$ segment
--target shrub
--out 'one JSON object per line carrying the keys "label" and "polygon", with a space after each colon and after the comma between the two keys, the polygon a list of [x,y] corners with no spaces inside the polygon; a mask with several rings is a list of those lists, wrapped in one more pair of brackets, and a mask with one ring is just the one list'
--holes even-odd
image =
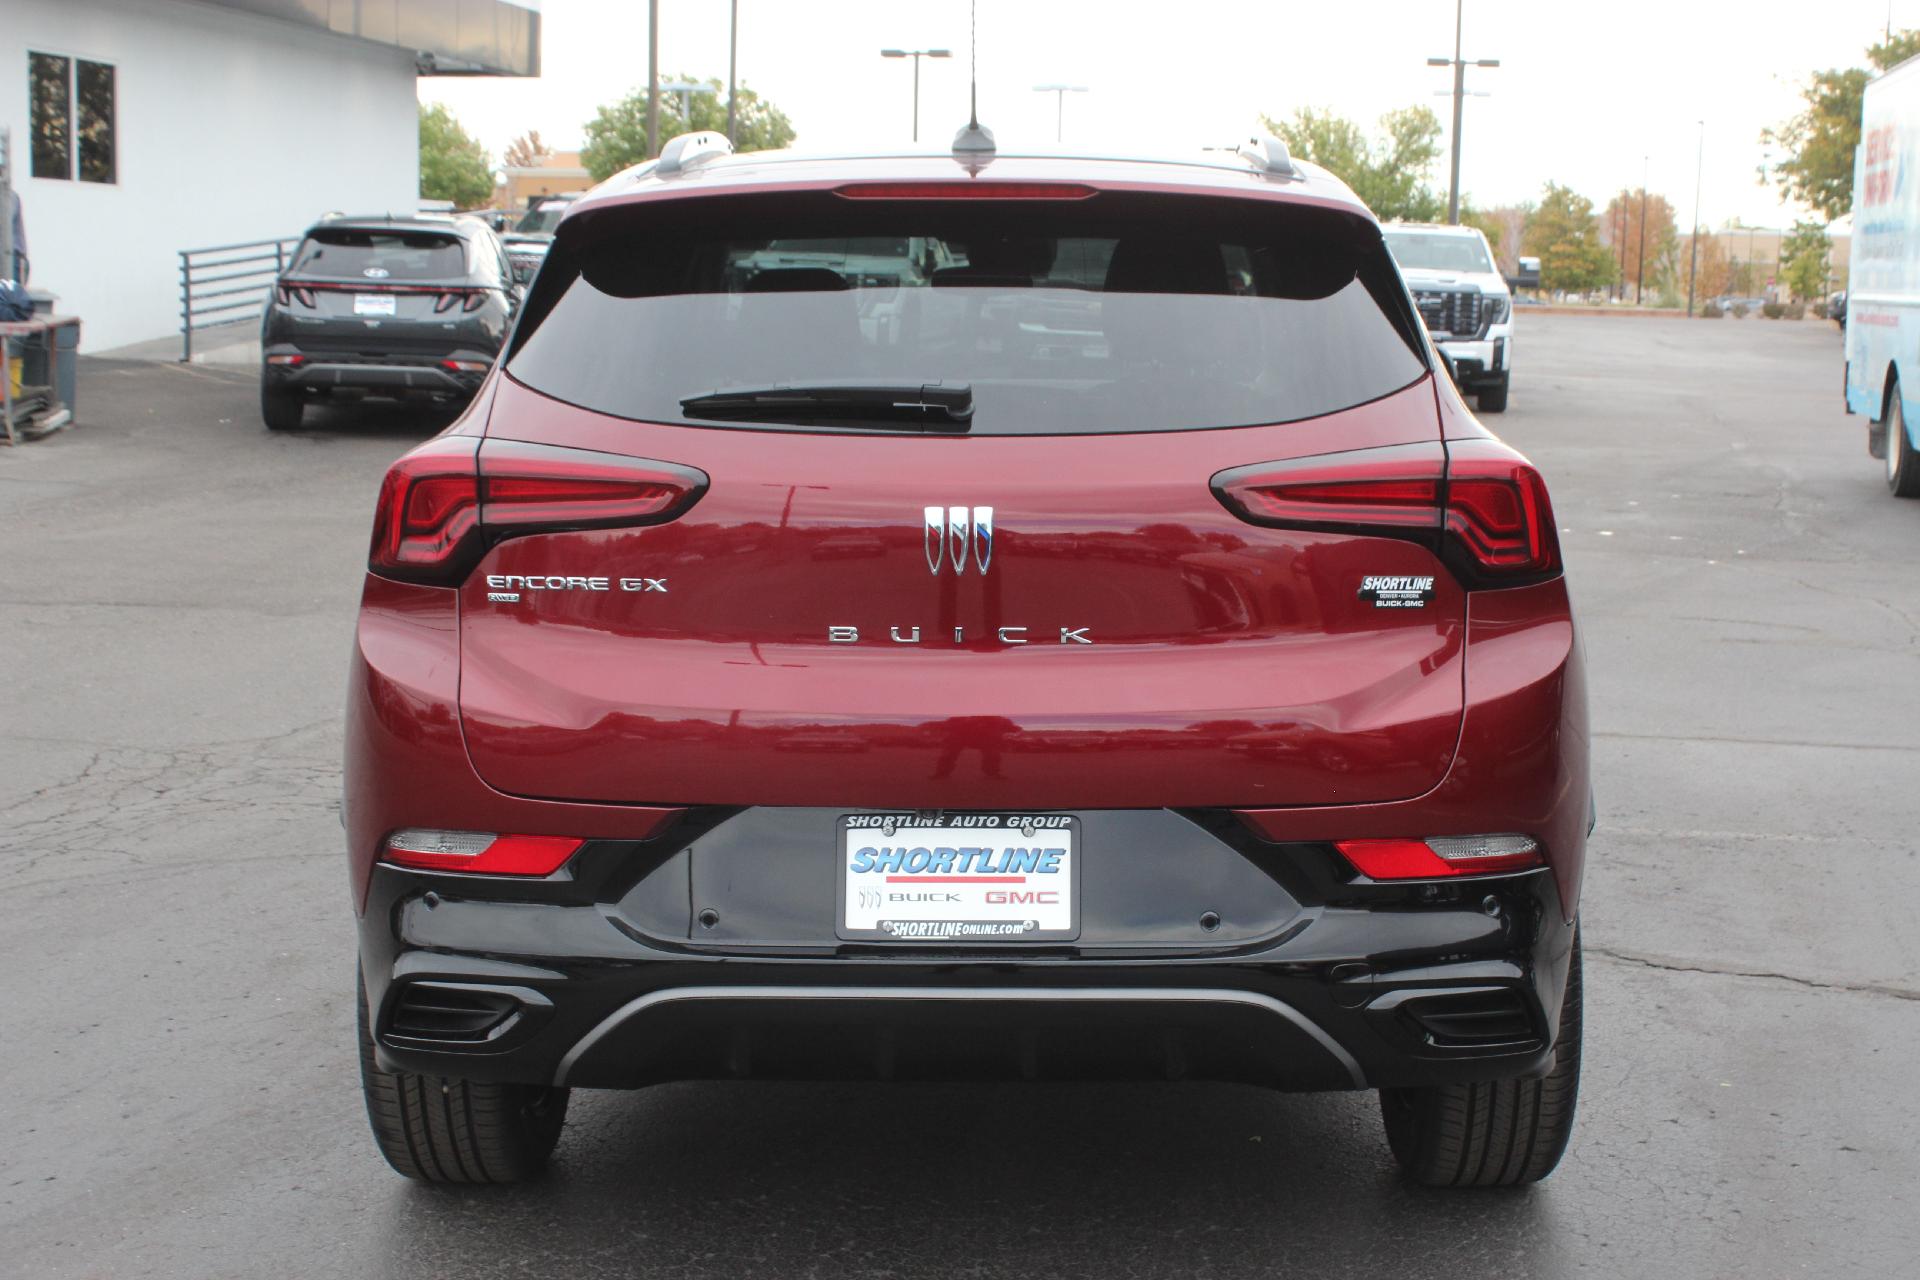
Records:
{"label": "shrub", "polygon": [[1786,307],[1785,312],[1785,318],[1798,321],[1806,319],[1807,307],[1803,301],[1796,301]]}
{"label": "shrub", "polygon": [[1702,312],[1702,318],[1713,319],[1725,318],[1725,311],[1713,302],[1709,301],[1705,306]]}
{"label": "shrub", "polygon": [[1749,313],[1749,309],[1745,303],[1735,303],[1732,308],[1732,315],[1737,319],[1745,318]]}
{"label": "shrub", "polygon": [[1783,304],[1776,301],[1768,301],[1762,304],[1761,310],[1764,317],[1771,320],[1777,320],[1783,317],[1786,309]]}

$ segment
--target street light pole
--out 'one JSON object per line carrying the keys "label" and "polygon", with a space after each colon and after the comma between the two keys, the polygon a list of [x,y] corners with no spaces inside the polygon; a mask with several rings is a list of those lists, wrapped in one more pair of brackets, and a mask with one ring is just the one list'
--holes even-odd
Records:
{"label": "street light pole", "polygon": [[1052,92],[1056,94],[1056,143],[1061,142],[1063,130],[1063,109],[1064,97],[1067,92],[1083,93],[1088,91],[1086,86],[1072,85],[1061,83],[1033,85],[1034,92]]}
{"label": "street light pole", "polygon": [[655,158],[659,152],[659,128],[660,92],[658,69],[658,36],[659,0],[649,0],[648,79],[650,85],[647,134],[647,158]]}
{"label": "street light pole", "polygon": [[884,49],[880,51],[882,57],[891,58],[911,58],[913,62],[913,84],[912,135],[914,142],[918,141],[918,123],[920,60],[923,57],[946,59],[951,57],[950,49],[936,49],[907,50],[897,49]]}
{"label": "street light pole", "polygon": [[1636,274],[1636,306],[1641,306],[1644,280],[1645,239],[1648,201],[1647,181],[1649,157],[1643,157],[1643,182],[1641,190],[1641,203]]}
{"label": "street light pole", "polygon": [[1426,62],[1431,66],[1451,66],[1453,70],[1452,142],[1448,205],[1448,223],[1457,225],[1459,221],[1459,202],[1463,101],[1466,94],[1464,74],[1467,65],[1490,68],[1500,66],[1499,59],[1479,59],[1470,64],[1462,58],[1463,0],[1456,0],[1456,41],[1453,58],[1430,57]]}
{"label": "street light pole", "polygon": [[1695,299],[1695,279],[1698,251],[1700,187],[1704,152],[1704,119],[1699,123],[1699,136],[1696,172],[1696,197],[1694,209],[1693,228],[1690,238],[1689,287],[1688,296],[1688,317],[1693,318]]}
{"label": "street light pole", "polygon": [[736,142],[737,109],[736,104],[738,25],[738,0],[730,0],[730,38],[728,92],[727,136],[730,146]]}
{"label": "street light pole", "polygon": [[694,127],[692,119],[691,108],[692,96],[697,93],[717,93],[713,86],[690,81],[677,81],[658,86],[660,91],[673,93],[679,98],[682,120],[686,128],[691,131]]}

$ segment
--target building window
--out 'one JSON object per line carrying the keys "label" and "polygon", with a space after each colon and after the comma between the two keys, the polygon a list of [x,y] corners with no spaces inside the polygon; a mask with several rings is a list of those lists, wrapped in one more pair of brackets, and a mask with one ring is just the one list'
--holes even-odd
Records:
{"label": "building window", "polygon": [[31,171],[33,177],[113,184],[116,180],[116,135],[115,68],[108,64],[30,51],[29,56]]}

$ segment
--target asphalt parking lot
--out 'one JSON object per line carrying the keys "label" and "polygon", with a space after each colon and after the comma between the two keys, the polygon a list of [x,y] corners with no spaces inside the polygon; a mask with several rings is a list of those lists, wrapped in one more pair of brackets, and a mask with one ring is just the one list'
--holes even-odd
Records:
{"label": "asphalt parking lot", "polygon": [[1919,1240],[1920,1134],[1911,1106],[1920,1038],[1920,788],[1920,502],[1892,501],[1840,399],[1841,343],[1832,325],[1524,315],[1511,411],[1493,424],[1547,471],[1589,645],[1599,809],[1584,906],[1589,1022],[1580,1124],[1560,1172],[1528,1193],[1442,1193],[1410,1190],[1392,1172],[1372,1095],[1283,1097],[1231,1086],[874,1086],[699,1084],[578,1097],[550,1178],[532,1188],[452,1191],[408,1185],[381,1163],[364,1126],[354,1064],[351,924],[337,818],[340,701],[373,495],[385,463],[434,428],[405,413],[334,417],[295,437],[267,435],[248,371],[93,360],[82,371],[80,426],[0,458],[0,1274],[28,1277],[375,1276],[1675,1276],[1911,1275]]}

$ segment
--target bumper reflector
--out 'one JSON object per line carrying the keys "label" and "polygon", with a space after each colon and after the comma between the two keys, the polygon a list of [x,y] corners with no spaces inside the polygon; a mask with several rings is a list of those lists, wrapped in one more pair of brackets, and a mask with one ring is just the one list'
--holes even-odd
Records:
{"label": "bumper reflector", "polygon": [[390,864],[418,869],[499,875],[546,876],[559,869],[584,841],[570,837],[464,832],[409,828],[397,831],[388,836],[382,858]]}
{"label": "bumper reflector", "polygon": [[1509,872],[1544,865],[1537,841],[1525,835],[1494,835],[1345,840],[1336,842],[1336,849],[1362,874],[1373,880],[1425,879]]}

